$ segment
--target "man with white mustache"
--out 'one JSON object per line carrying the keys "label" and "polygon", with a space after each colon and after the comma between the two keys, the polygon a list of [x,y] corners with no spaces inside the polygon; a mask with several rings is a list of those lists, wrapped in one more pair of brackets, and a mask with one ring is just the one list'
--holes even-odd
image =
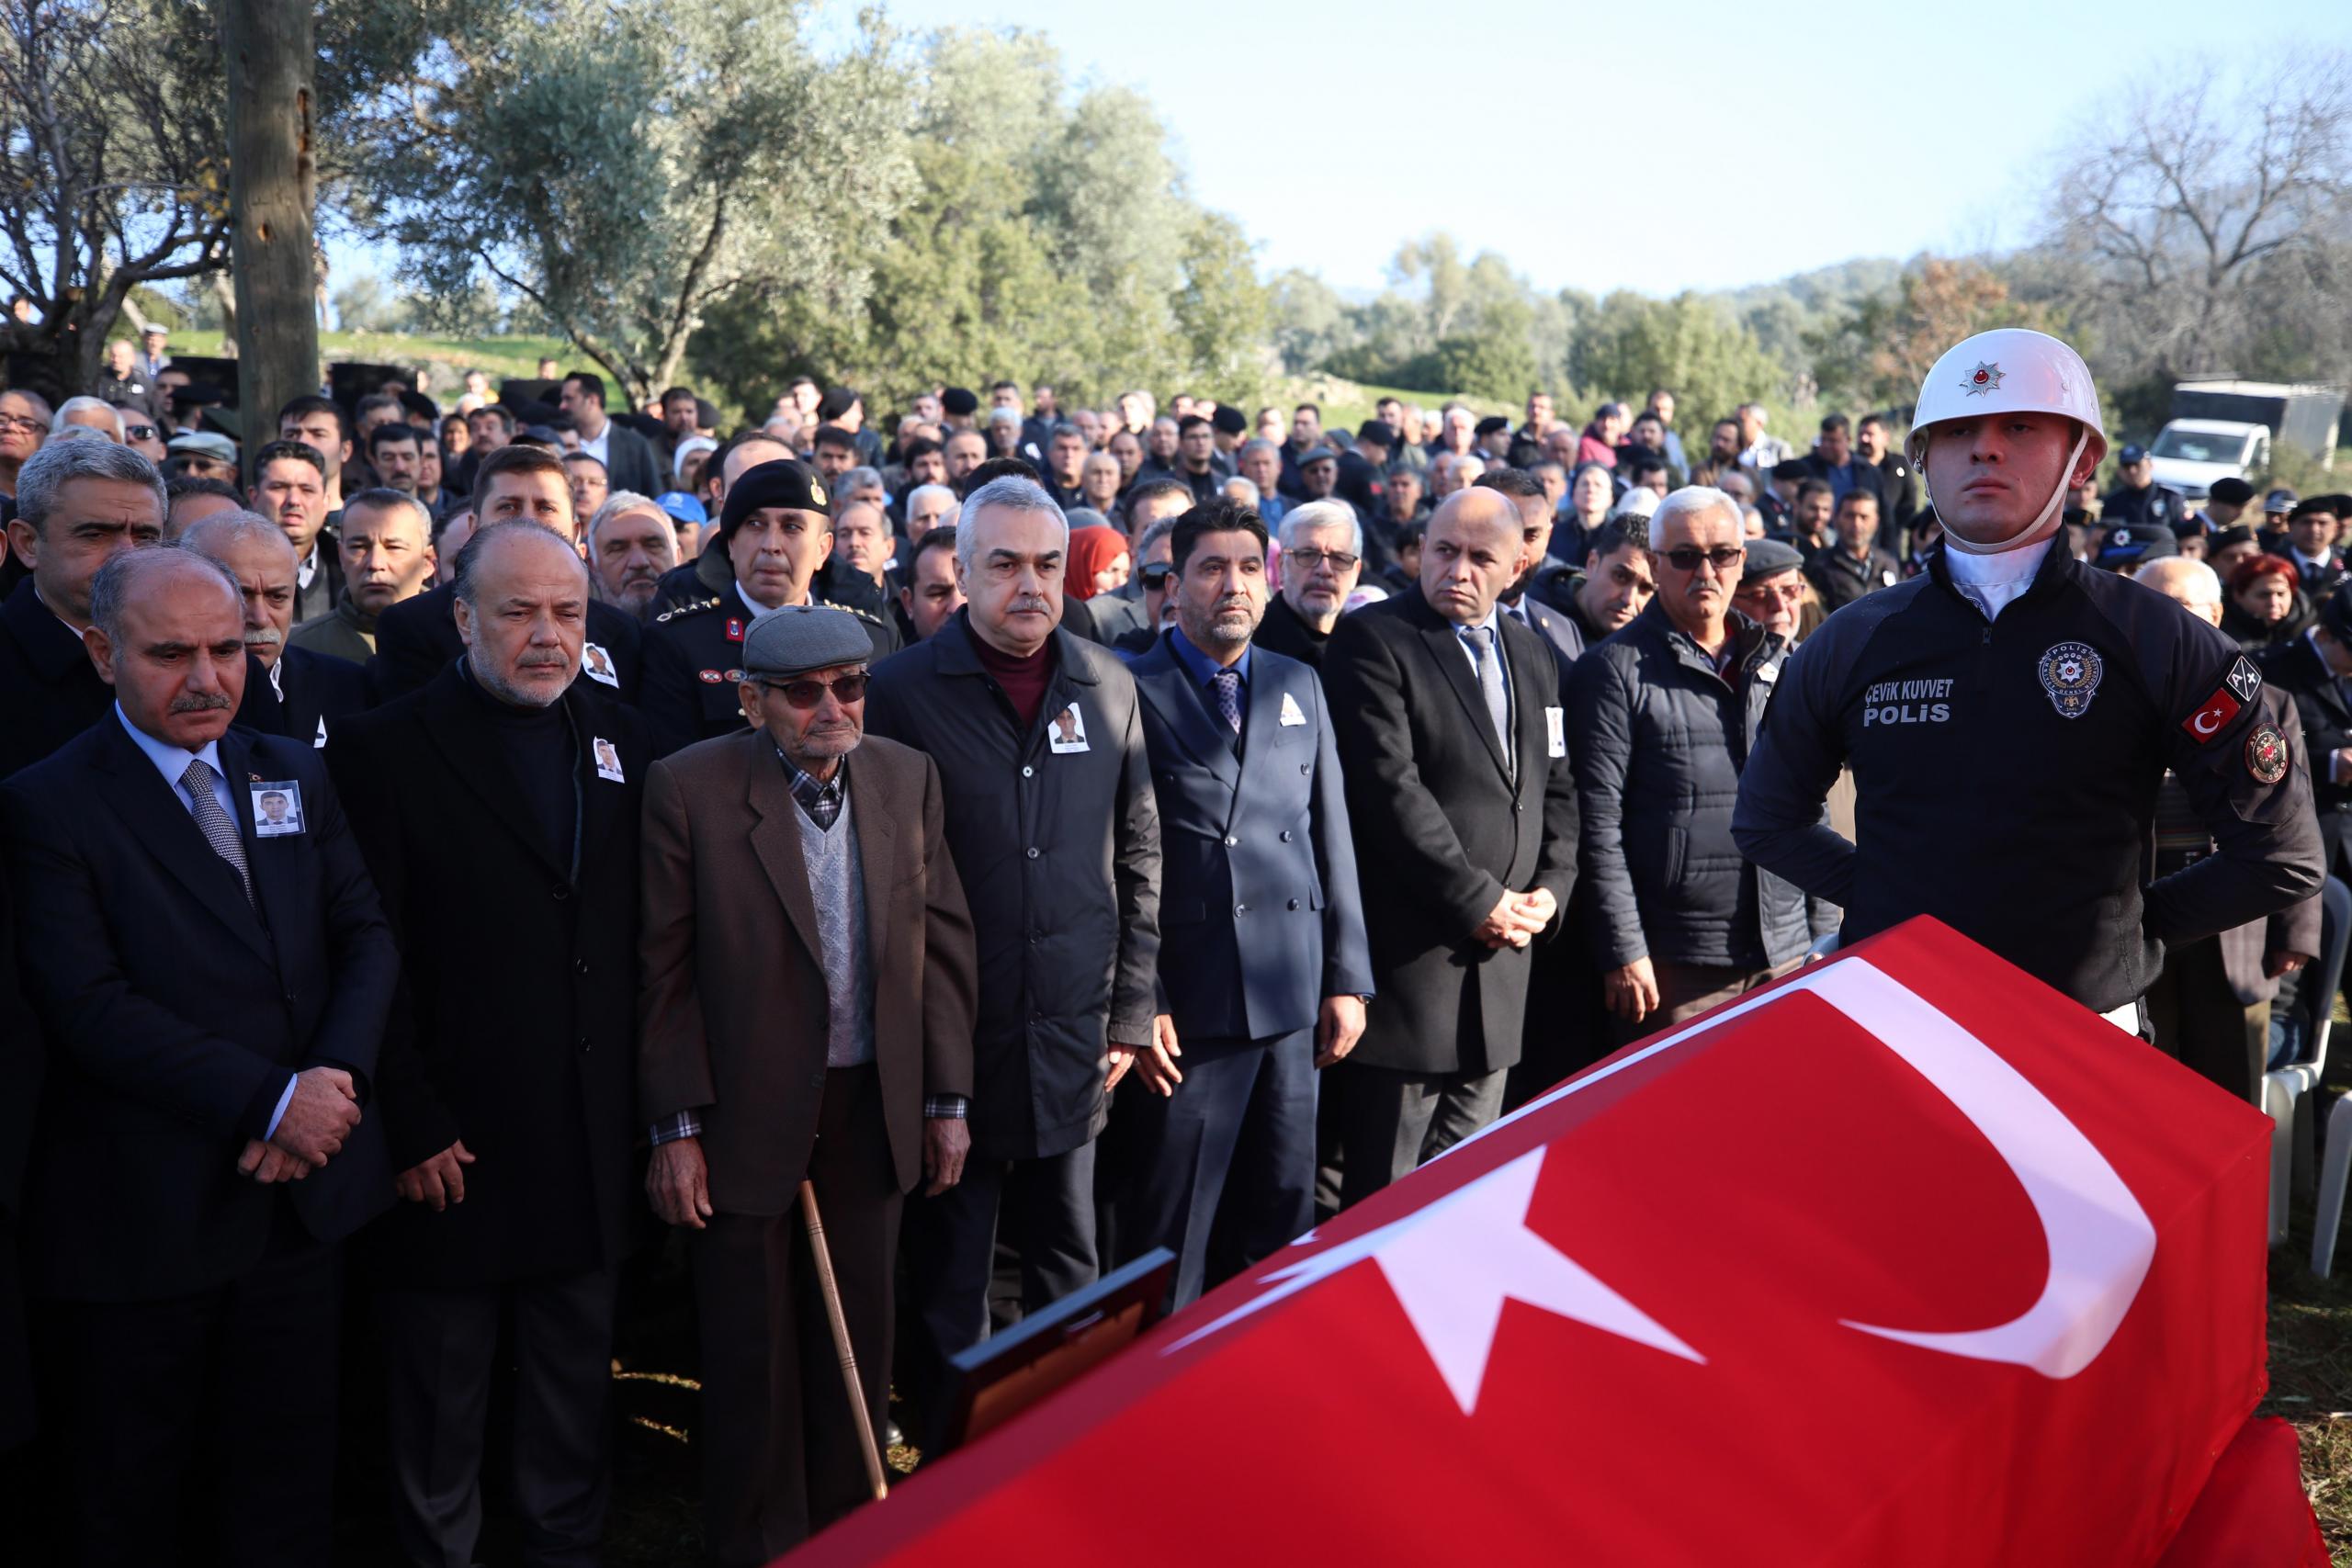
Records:
{"label": "man with white mustache", "polygon": [[258,513],[242,511],[215,513],[191,525],[179,543],[221,565],[240,584],[249,668],[236,722],[262,733],[282,735],[315,747],[323,746],[331,725],[369,705],[364,669],[349,660],[288,645],[287,639],[298,599],[296,550],[280,525]]}

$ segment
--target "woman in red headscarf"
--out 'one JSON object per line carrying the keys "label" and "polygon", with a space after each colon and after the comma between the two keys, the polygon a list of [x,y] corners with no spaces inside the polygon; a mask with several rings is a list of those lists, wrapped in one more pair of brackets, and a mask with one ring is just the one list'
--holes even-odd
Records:
{"label": "woman in red headscarf", "polygon": [[1068,569],[1065,575],[1065,593],[1069,598],[1088,599],[1125,585],[1130,576],[1130,558],[1126,541],[1116,530],[1104,525],[1074,529],[1070,536]]}

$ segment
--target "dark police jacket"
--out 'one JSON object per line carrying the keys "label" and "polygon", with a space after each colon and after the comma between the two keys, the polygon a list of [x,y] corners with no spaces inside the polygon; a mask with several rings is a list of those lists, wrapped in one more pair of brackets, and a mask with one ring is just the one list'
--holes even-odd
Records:
{"label": "dark police jacket", "polygon": [[1173,648],[1170,631],[1129,667],[1136,687],[1161,829],[1159,1007],[1172,1016],[1180,1038],[1265,1038],[1311,1027],[1325,997],[1374,991],[1336,738],[1320,683],[1311,669],[1261,647],[1250,651],[1240,735],[1219,716]]}
{"label": "dark police jacket", "polygon": [[[1743,778],[1733,833],[1750,860],[1845,909],[1844,939],[1856,941],[1918,914],[1930,914],[2098,1012],[2137,998],[2160,971],[2165,947],[2265,917],[2316,890],[2323,870],[2308,779],[2257,716],[2261,672],[2222,634],[2150,588],[2072,560],[2060,541],[2049,548],[2030,588],[1991,622],[1951,583],[1945,553],[1936,552],[1927,573],[1871,595],[1832,616],[1789,660]],[[2158,782],[2169,765],[2212,832],[2218,852],[2178,874],[2145,886]],[[1823,799],[1845,763],[1858,784],[1857,842],[1849,844],[1820,821]]]}
{"label": "dark police jacket", "polygon": [[[388,607],[378,619],[376,655],[367,668],[373,700],[382,703],[423,687],[460,659],[466,649],[454,620],[455,587],[446,584]],[[603,601],[592,599],[587,605],[582,674],[624,702],[636,701],[639,669],[639,626],[632,615]]]}
{"label": "dark police jacket", "polygon": [[[338,1240],[390,1204],[391,1174],[373,1079],[400,962],[362,858],[320,758],[307,743],[231,728],[219,748],[258,909],[181,799],[112,715],[0,791],[0,819],[26,982],[51,1046],[28,1179],[24,1242],[33,1292],[74,1301],[130,1302],[191,1294],[239,1278],[261,1258],[281,1199],[316,1239]],[[244,1142],[263,1135],[290,1074],[316,1065],[345,1067],[360,1091],[364,1120],[322,1171],[278,1190],[255,1184],[234,1168]],[[301,831],[257,838],[251,784],[290,782],[300,795]]]}
{"label": "dark police jacket", "polygon": [[1595,960],[1613,970],[1645,956],[1679,964],[1763,969],[1799,958],[1815,936],[1834,929],[1836,911],[1747,861],[1732,839],[1732,817],[1743,768],[1788,651],[1781,639],[1735,611],[1728,618],[1732,664],[1723,674],[1654,600],[1631,623],[1579,661],[1566,691],[1581,817],[1581,872],[1594,914]]}
{"label": "dark police jacket", "polygon": [[1895,559],[1886,552],[1872,547],[1866,559],[1858,559],[1841,544],[1815,551],[1803,571],[1823,600],[1825,611],[1832,613],[1875,591],[1893,586],[1903,580]]}
{"label": "dark police jacket", "polygon": [[1380,996],[1351,1062],[1415,1073],[1481,1073],[1514,1066],[1520,1055],[1532,948],[1490,950],[1474,935],[1506,891],[1547,887],[1564,913],[1577,880],[1577,810],[1554,654],[1542,637],[1507,615],[1498,616],[1513,705],[1515,773],[1507,766],[1456,630],[1415,590],[1342,616],[1323,663],[1363,880],[1365,920]]}
{"label": "dark police jacket", "polygon": [[[379,886],[405,966],[385,1044],[380,1098],[394,1170],[405,1170],[462,1139],[478,1162],[465,1170],[466,1201],[436,1213],[421,1202],[402,1202],[370,1233],[370,1258],[401,1288],[455,1288],[585,1270],[617,1262],[628,1228],[642,1211],[633,1164],[640,809],[650,754],[642,719],[582,677],[560,699],[576,747],[577,851],[552,846],[503,752],[492,710],[454,664],[421,691],[336,727],[325,753]],[[594,742],[601,738],[616,749],[618,779],[600,773]]]}
{"label": "dark police jacket", "polygon": [[[656,756],[666,756],[697,741],[730,733],[748,727],[737,688],[741,679],[742,646],[754,617],[730,582],[722,596],[662,611],[646,630],[642,649],[642,682],[638,701],[650,725]],[[831,605],[857,616],[869,636],[876,661],[899,650],[901,642],[895,626],[883,618],[846,605]]]}
{"label": "dark police jacket", "polygon": [[2330,870],[2339,875],[2352,870],[2352,856],[2346,856],[2347,829],[2352,829],[2352,784],[2334,782],[2332,753],[2352,745],[2352,702],[2347,702],[2344,684],[2328,669],[2307,632],[2251,655],[2267,681],[2293,703],[2309,761],[2312,795]]}
{"label": "dark police jacket", "polygon": [[[1055,667],[1035,721],[1023,731],[1008,699],[978,660],[967,611],[960,611],[932,637],[877,666],[867,692],[867,730],[926,752],[937,765],[945,798],[945,837],[974,920],[980,977],[974,1051],[973,1149],[977,1157],[1040,1157],[1066,1152],[1093,1138],[1107,1120],[1106,1045],[1147,1043],[1154,1019],[1161,855],[1158,816],[1134,680],[1114,654],[1060,630],[1053,635]],[[1083,734],[1066,741],[1055,719],[1075,705]]]}
{"label": "dark police jacket", "polygon": [[112,708],[113,690],[96,671],[81,639],[38,598],[33,579],[27,576],[0,605],[0,779],[4,779],[45,758],[85,731]]}

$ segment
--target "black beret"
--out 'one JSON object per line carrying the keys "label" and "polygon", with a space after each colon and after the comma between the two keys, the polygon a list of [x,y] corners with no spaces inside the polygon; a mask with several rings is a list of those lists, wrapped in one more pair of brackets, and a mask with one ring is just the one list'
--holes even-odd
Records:
{"label": "black beret", "polygon": [[752,512],[766,508],[785,508],[825,513],[829,506],[827,488],[808,467],[794,459],[775,459],[746,468],[729,488],[719,525],[722,540],[730,536],[737,525]]}
{"label": "black beret", "polygon": [[1249,426],[1248,418],[1238,407],[1227,404],[1219,404],[1212,417],[1213,426],[1219,432],[1228,435],[1239,435],[1247,433]]}
{"label": "black beret", "polygon": [[1509,431],[1511,422],[1505,416],[1492,415],[1479,421],[1475,428],[1474,435],[1482,436],[1500,431]]}
{"label": "black beret", "polygon": [[2322,602],[2317,617],[2318,623],[2339,641],[2352,642],[2352,584],[2339,588]]}
{"label": "black beret", "polygon": [[2225,476],[2213,482],[2209,492],[2210,499],[2224,504],[2245,505],[2253,500],[2255,493],[2253,487],[2245,479],[2233,476]]}
{"label": "black beret", "polygon": [[857,394],[849,388],[837,386],[825,390],[819,404],[818,415],[820,420],[829,423],[836,421],[857,401]]}
{"label": "black beret", "polygon": [[1772,479],[1785,481],[1801,481],[1812,476],[1812,471],[1801,459],[1789,459],[1774,465],[1770,476]]}
{"label": "black beret", "polygon": [[975,393],[968,389],[958,387],[948,387],[941,393],[941,405],[945,413],[960,417],[969,416],[977,411],[978,400]]}
{"label": "black beret", "polygon": [[1366,420],[1359,427],[1355,436],[1359,442],[1374,442],[1385,447],[1392,447],[1396,445],[1397,437],[1395,430],[1384,422],[1376,420]]}
{"label": "black beret", "polygon": [[2216,531],[2209,542],[2209,554],[2215,554],[2241,544],[2255,544],[2258,542],[2255,530],[2246,525],[2233,525]]}

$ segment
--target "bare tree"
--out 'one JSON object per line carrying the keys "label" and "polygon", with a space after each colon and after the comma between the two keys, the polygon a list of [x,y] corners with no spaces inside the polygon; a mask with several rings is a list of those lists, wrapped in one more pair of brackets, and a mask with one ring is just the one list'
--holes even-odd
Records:
{"label": "bare tree", "polygon": [[2174,375],[2233,367],[2278,325],[2272,313],[2280,291],[2264,287],[2307,271],[2316,250],[2341,243],[2352,184],[2352,95],[2345,55],[2317,57],[2245,93],[2214,75],[2166,93],[2143,93],[2086,134],[2063,168],[2049,213],[2053,247],[2085,267],[2089,291],[2074,310],[2099,323],[2109,349],[2139,369]]}
{"label": "bare tree", "polygon": [[8,355],[11,377],[55,391],[81,391],[94,380],[105,342],[133,288],[202,276],[225,265],[229,237],[228,182],[218,84],[206,79],[218,63],[210,16],[194,0],[0,0],[0,284],[23,302],[0,321],[0,351]]}

